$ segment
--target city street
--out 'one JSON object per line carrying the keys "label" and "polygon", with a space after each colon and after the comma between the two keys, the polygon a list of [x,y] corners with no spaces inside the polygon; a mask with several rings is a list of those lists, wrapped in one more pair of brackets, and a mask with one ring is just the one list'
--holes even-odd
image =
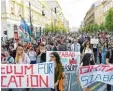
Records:
{"label": "city street", "polygon": [[[1,91],[113,91],[113,0],[1,0],[1,48]],[[56,89],[50,89],[54,87]]]}

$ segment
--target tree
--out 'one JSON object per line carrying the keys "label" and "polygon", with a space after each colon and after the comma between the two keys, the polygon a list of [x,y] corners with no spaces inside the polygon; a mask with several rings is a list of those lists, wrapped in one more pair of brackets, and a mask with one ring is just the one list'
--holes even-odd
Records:
{"label": "tree", "polygon": [[99,25],[99,29],[100,31],[104,31],[105,29],[105,24],[103,23]]}
{"label": "tree", "polygon": [[99,29],[99,28],[98,24],[93,24],[93,32],[97,32]]}
{"label": "tree", "polygon": [[105,19],[105,25],[107,30],[109,31],[113,31],[113,8],[111,8],[108,13]]}
{"label": "tree", "polygon": [[45,28],[45,32],[48,34],[50,32],[54,33],[52,32],[56,33],[65,32],[65,33],[69,31],[62,25],[62,26],[57,25],[53,27],[54,26],[50,25],[47,24]]}

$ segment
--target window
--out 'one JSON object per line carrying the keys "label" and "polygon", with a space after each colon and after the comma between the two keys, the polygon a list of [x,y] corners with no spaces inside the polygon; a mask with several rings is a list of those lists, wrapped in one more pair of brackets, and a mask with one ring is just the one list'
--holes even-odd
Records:
{"label": "window", "polygon": [[14,27],[14,31],[18,30],[17,29],[17,25],[15,23]]}
{"label": "window", "polygon": [[10,10],[11,14],[15,15],[13,14],[15,14],[15,9],[14,11],[15,7],[15,2],[13,0],[10,5]]}

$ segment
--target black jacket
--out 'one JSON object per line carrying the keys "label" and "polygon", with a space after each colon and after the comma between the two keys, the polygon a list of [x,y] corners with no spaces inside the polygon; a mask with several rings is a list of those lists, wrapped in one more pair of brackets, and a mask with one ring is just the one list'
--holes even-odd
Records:
{"label": "black jacket", "polygon": [[41,55],[41,59],[40,63],[46,62],[46,53],[42,53]]}

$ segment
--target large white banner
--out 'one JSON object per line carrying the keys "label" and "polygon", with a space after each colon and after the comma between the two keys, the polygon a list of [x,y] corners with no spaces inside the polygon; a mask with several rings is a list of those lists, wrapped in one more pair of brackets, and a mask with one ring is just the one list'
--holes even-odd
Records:
{"label": "large white banner", "polygon": [[[57,51],[57,52],[59,55],[61,59],[62,64],[64,69],[64,72],[69,73],[75,73],[77,70],[78,66],[80,63],[80,52],[66,51]],[[50,61],[50,53],[51,55],[52,51],[47,51],[47,53],[46,57],[47,61]]]}
{"label": "large white banner", "polygon": [[2,64],[1,67],[1,88],[53,88],[54,86],[54,63],[52,62],[48,62],[46,63],[42,63],[30,65],[29,63],[29,65],[25,64],[10,64],[12,65],[8,64]]}
{"label": "large white banner", "polygon": [[89,66],[84,66],[80,67],[79,72],[79,79],[82,87],[84,88],[89,86],[95,82],[101,82],[113,85],[113,65],[93,65]]}

